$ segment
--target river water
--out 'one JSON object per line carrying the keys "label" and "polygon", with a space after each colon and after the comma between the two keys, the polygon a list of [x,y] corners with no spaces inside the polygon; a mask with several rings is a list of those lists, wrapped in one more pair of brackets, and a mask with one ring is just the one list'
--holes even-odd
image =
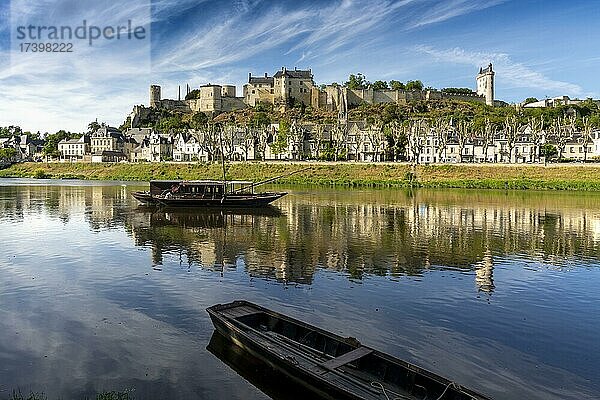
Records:
{"label": "river water", "polygon": [[497,399],[592,399],[600,396],[600,194],[504,191],[330,189],[286,186],[290,194],[261,212],[200,212],[192,210],[157,210],[138,206],[129,194],[143,186],[129,183],[1,179],[0,190],[0,400],[8,397],[13,389],[46,393],[50,399],[92,396],[99,391],[130,390],[136,399],[257,399],[283,396],[286,383],[274,378],[284,389],[271,392],[269,380],[252,383],[252,374],[207,347],[214,332],[205,307],[244,298],[320,326],[419,365]]}

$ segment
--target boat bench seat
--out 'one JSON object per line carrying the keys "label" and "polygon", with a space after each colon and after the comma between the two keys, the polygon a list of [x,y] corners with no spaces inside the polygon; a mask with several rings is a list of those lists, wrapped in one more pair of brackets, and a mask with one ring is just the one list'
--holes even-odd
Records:
{"label": "boat bench seat", "polygon": [[373,352],[373,350],[366,347],[362,346],[340,356],[322,363],[321,362],[321,366],[327,369],[332,370],[341,366],[347,364],[365,356]]}

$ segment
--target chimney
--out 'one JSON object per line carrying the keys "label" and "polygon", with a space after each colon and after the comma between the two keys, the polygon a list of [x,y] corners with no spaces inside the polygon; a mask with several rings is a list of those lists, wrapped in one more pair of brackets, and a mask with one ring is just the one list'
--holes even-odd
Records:
{"label": "chimney", "polygon": [[268,76],[267,72],[265,72],[264,75],[265,78],[269,77]]}
{"label": "chimney", "polygon": [[295,71],[297,71],[297,67],[295,65],[294,70]]}
{"label": "chimney", "polygon": [[178,101],[182,100],[181,99],[181,85],[178,85]]}
{"label": "chimney", "polygon": [[249,83],[250,81],[252,76],[250,71],[249,73],[248,76]]}

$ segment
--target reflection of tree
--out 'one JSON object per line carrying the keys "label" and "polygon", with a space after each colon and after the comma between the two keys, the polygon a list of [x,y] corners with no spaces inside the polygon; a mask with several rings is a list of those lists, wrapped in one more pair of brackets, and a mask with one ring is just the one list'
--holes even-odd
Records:
{"label": "reflection of tree", "polygon": [[136,209],[127,188],[119,186],[75,186],[44,186],[0,187],[0,220],[22,220],[28,215],[37,214],[58,219],[84,218],[93,230],[126,228],[137,245],[151,249],[153,265],[167,264],[165,256],[186,266],[242,266],[250,275],[290,282],[310,283],[318,269],[336,270],[358,280],[366,275],[418,275],[429,269],[450,268],[471,271],[479,291],[494,292],[493,266],[500,258],[520,255],[549,264],[562,264],[566,260],[584,257],[599,259],[600,223],[597,196],[586,194],[504,192],[367,190],[314,191],[309,195],[287,196],[278,201],[275,208],[250,212],[246,210],[202,212],[197,210],[174,210]]}

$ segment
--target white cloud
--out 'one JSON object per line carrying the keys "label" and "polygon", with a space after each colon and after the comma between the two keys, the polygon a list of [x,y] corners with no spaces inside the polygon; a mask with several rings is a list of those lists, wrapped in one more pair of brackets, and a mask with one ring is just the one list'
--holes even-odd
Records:
{"label": "white cloud", "polygon": [[431,24],[438,23],[463,15],[489,8],[505,2],[508,0],[489,0],[485,1],[477,0],[450,0],[437,2],[434,6],[422,9],[415,21],[408,26],[410,28],[416,28]]}
{"label": "white cloud", "polygon": [[[0,102],[0,125],[19,124],[25,129],[55,132],[59,129],[83,130],[89,121],[97,118],[112,124],[119,124],[134,104],[147,103],[148,84],[162,83],[166,96],[175,97],[179,83],[242,83],[248,68],[240,65],[250,60],[261,65],[260,56],[281,60],[281,65],[295,59],[303,67],[321,65],[338,66],[339,62],[381,47],[384,42],[389,43],[389,29],[400,31],[444,21],[451,18],[498,4],[502,1],[477,2],[470,0],[451,0],[447,2],[424,2],[416,0],[339,0],[319,6],[291,2],[287,3],[242,0],[216,7],[206,1],[190,0],[152,0],[152,16],[148,11],[151,0],[135,0],[118,3],[107,0],[84,2],[77,0],[12,0],[12,26],[19,22],[42,21],[78,25],[82,20],[101,21],[106,25],[131,18],[139,25],[150,26],[151,21],[169,25],[169,31],[162,31],[152,45],[153,62],[151,66],[149,47],[131,46],[115,47],[105,41],[92,48],[81,46],[73,56],[55,57],[48,55],[33,58],[12,52],[12,69],[1,63],[9,54],[0,50],[0,84],[6,97],[12,100]],[[186,27],[178,25],[181,20],[186,20]],[[420,17],[415,19],[415,9]]]}
{"label": "white cloud", "polygon": [[578,85],[571,83],[552,79],[539,72],[533,70],[525,64],[513,61],[508,54],[503,53],[468,51],[458,47],[449,49],[438,49],[428,46],[421,45],[415,47],[416,50],[434,57],[444,62],[464,64],[471,65],[478,68],[492,62],[497,73],[501,78],[504,83],[517,88],[529,88],[542,90],[555,95],[561,95],[580,96],[584,94],[583,89]]}

